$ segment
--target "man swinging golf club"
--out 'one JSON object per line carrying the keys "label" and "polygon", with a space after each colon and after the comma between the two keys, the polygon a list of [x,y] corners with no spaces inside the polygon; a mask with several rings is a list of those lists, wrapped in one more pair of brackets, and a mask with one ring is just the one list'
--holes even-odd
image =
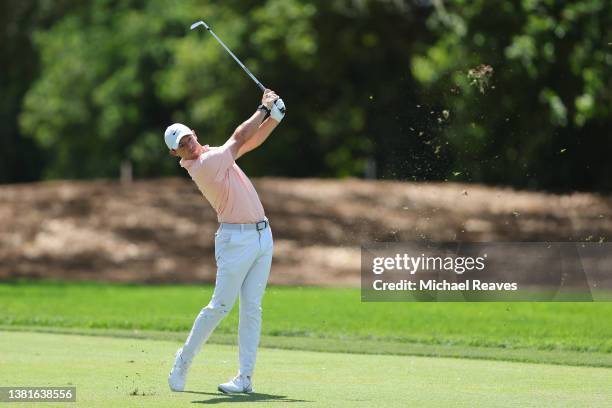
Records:
{"label": "man swinging golf club", "polygon": [[261,145],[284,117],[285,111],[284,102],[272,91],[266,88],[257,111],[237,128],[229,139],[220,147],[200,146],[195,132],[183,124],[175,123],[167,128],[164,137],[171,155],[181,157],[180,165],[186,169],[204,196],[216,211],[220,225],[215,235],[215,255],[217,267],[215,289],[209,304],[201,310],[183,347],[178,350],[168,381],[171,391],[183,391],[188,370],[196,354],[222,319],[229,313],[239,294],[240,298],[239,321],[239,371],[236,377],[217,388],[224,393],[253,393],[252,380],[261,328],[261,304],[270,271],[273,251],[273,242],[271,229],[256,191],[248,178],[235,162],[239,157]]}

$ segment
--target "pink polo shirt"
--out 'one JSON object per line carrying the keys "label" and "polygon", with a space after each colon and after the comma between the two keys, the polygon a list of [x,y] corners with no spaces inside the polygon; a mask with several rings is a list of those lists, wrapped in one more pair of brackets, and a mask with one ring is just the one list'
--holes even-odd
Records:
{"label": "pink polo shirt", "polygon": [[180,165],[186,169],[204,196],[210,203],[217,213],[219,222],[236,224],[243,223],[255,223],[264,219],[265,215],[263,207],[256,191],[250,180],[234,161],[229,149],[224,147],[211,147],[204,145],[204,151],[199,158],[192,160],[180,159]]}

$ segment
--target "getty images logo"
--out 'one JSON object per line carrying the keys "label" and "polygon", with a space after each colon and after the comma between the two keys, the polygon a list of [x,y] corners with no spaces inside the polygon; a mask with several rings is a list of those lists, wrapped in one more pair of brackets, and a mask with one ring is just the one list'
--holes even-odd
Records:
{"label": "getty images logo", "polygon": [[484,262],[487,257],[486,252],[483,256],[475,257],[458,257],[426,256],[424,253],[419,256],[414,256],[404,253],[389,257],[377,257],[373,259],[372,272],[377,275],[379,275],[386,271],[393,270],[403,270],[408,272],[412,275],[421,270],[426,271],[453,271],[457,274],[462,274],[466,271],[476,270],[481,271],[486,267]]}

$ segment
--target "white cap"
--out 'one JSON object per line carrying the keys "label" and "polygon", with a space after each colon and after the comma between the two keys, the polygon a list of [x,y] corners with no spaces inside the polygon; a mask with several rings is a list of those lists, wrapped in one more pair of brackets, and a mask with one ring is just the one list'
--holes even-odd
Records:
{"label": "white cap", "polygon": [[188,127],[180,123],[174,123],[166,129],[164,136],[165,142],[169,149],[177,149],[179,143],[182,137],[193,134],[193,131]]}

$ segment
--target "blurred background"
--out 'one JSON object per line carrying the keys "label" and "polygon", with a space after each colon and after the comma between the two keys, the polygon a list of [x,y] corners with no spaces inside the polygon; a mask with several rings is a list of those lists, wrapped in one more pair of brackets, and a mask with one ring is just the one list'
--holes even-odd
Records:
{"label": "blurred background", "polygon": [[258,105],[261,92],[207,32],[189,30],[190,24],[203,18],[263,83],[278,92],[288,105],[288,116],[264,146],[241,159],[239,164],[254,179],[277,235],[277,283],[354,284],[358,281],[359,244],[379,240],[607,240],[612,227],[612,163],[608,158],[612,147],[612,3],[605,0],[459,0],[191,1],[143,0],[39,1],[7,0],[0,3],[0,184],[0,276],[60,276],[98,278],[102,273],[120,280],[210,280],[214,274],[211,233],[216,229],[215,216],[166,149],[161,136],[167,125],[180,120],[197,130],[201,143],[221,144]]}
{"label": "blurred background", "polygon": [[[407,180],[451,180],[505,184],[527,189],[611,191],[612,184],[610,160],[612,119],[612,3],[604,0],[540,0],[460,1],[424,0],[228,1],[220,2],[152,0],[36,1],[2,1],[0,17],[1,34],[0,181],[6,183],[63,178],[118,178],[122,162],[131,162],[135,178],[177,175],[184,173],[167,156],[161,136],[167,124],[182,120],[196,129],[205,143],[221,144],[258,104],[260,92],[209,34],[187,30],[192,22],[203,18],[264,84],[276,90],[286,100],[290,114],[271,144],[243,159],[248,174],[299,177],[365,177]],[[494,70],[487,87],[481,89],[470,82],[468,72],[484,63]]]}

